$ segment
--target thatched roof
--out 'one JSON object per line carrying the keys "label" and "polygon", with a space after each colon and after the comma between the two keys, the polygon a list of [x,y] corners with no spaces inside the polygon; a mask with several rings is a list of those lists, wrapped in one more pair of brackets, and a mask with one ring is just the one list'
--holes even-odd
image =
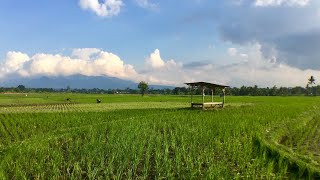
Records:
{"label": "thatched roof", "polygon": [[222,85],[206,82],[191,82],[189,83],[184,83],[190,86],[195,86],[199,87],[198,86],[202,87],[213,88],[222,88],[231,87],[226,85]]}

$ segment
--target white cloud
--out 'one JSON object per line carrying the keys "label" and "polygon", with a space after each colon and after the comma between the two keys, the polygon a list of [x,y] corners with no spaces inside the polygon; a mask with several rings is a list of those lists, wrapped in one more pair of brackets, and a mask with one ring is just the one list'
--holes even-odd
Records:
{"label": "white cloud", "polygon": [[247,60],[249,56],[248,54],[244,53],[240,53],[238,49],[236,48],[228,48],[227,52],[229,56],[235,57],[245,61],[247,61]]}
{"label": "white cloud", "polygon": [[[262,87],[283,86],[293,87],[294,86],[306,86],[307,78],[313,75],[316,77],[320,76],[320,70],[311,70],[309,69],[303,70],[284,64],[277,63],[275,59],[268,59],[264,57],[261,51],[261,44],[253,44],[245,49],[248,49],[243,53],[235,53],[237,57],[245,58],[245,61],[241,61],[237,63],[226,65],[217,65],[209,63],[202,63],[196,62],[189,65],[183,65],[180,63],[175,63],[176,65],[169,68],[164,68],[168,62],[162,60],[161,68],[154,68],[146,72],[140,73],[140,77],[145,78],[148,82],[152,82],[162,84],[179,86],[183,86],[183,83],[191,81],[207,81],[209,82],[225,84],[238,87],[243,85],[250,86],[257,85]],[[159,53],[152,53],[151,56]]]}
{"label": "white cloud", "polygon": [[309,4],[309,0],[255,0],[254,5],[257,6],[279,6],[283,5],[294,6],[305,6]]}
{"label": "white cloud", "polygon": [[137,4],[141,7],[146,9],[155,10],[159,9],[159,5],[154,3],[151,3],[150,0],[135,0]]}
{"label": "white cloud", "polygon": [[238,51],[236,48],[229,48],[228,50],[228,54],[231,56],[233,56],[237,55]]}
{"label": "white cloud", "polygon": [[104,75],[108,76],[121,78],[126,79],[135,80],[137,75],[138,75],[132,65],[126,64],[115,54],[100,50],[96,49],[75,49],[73,52],[71,57],[67,56],[48,54],[36,54],[30,57],[26,54],[19,52],[8,52],[5,61],[1,65],[0,73],[4,79],[6,75],[17,74],[28,77],[45,75],[46,76],[66,76],[76,74],[81,74],[89,76],[95,76]]}
{"label": "white cloud", "polygon": [[94,48],[81,48],[79,49],[74,49],[72,52],[72,57],[78,58],[80,59],[89,60],[95,55],[101,51],[100,49]]}
{"label": "white cloud", "polygon": [[103,2],[99,2],[99,0],[79,0],[79,4],[82,9],[87,10],[93,11],[97,16],[106,17],[110,17],[118,15],[120,13],[121,7],[125,4],[121,1],[123,0],[103,0]]}
{"label": "white cloud", "polygon": [[[225,10],[222,14],[211,13],[214,15],[204,15],[200,17],[213,19],[207,22],[214,23],[218,28],[221,38],[226,42],[230,42],[236,47],[255,42],[259,42],[262,46],[264,55],[269,59],[273,56],[277,57],[277,62],[282,62],[299,68],[308,69],[320,69],[320,61],[316,60],[320,58],[320,52],[317,50],[320,46],[320,24],[314,22],[318,22],[320,16],[316,16],[319,10],[320,4],[320,0],[302,0],[243,0],[241,5],[230,5],[227,0],[223,2]],[[272,49],[276,50],[278,54],[274,54]],[[255,3],[260,6],[260,7],[255,6]]]}
{"label": "white cloud", "polygon": [[159,49],[157,49],[152,53],[151,53],[149,57],[147,57],[145,61],[145,65],[150,68],[157,69],[155,68],[160,68],[165,66],[165,63],[161,58]]}
{"label": "white cloud", "polygon": [[305,86],[307,82],[307,78],[313,75],[316,79],[320,79],[320,70],[311,70],[309,69],[303,70],[284,64],[278,63],[276,57],[269,59],[262,55],[261,44],[253,44],[249,46],[243,47],[246,51],[236,54],[236,57],[245,58],[245,61],[240,61],[234,64],[220,65],[209,63],[194,62],[189,64],[183,64],[173,60],[163,60],[160,55],[160,50],[157,49],[148,56],[145,60],[145,67],[138,71],[131,65],[124,62],[118,55],[94,48],[74,49],[70,56],[65,56],[57,54],[49,54],[39,53],[31,56],[21,52],[8,52],[6,57],[0,65],[0,78],[4,79],[12,74],[17,74],[24,77],[45,76],[65,76],[79,74],[90,76],[98,76],[103,75],[112,77],[116,77],[137,82],[144,80],[152,84],[158,84],[178,86],[183,86],[185,82],[194,81],[205,81],[236,86],[240,86],[244,85],[249,86],[257,85],[263,87],[267,86],[271,87],[275,85],[279,87],[282,86]]}
{"label": "white cloud", "polygon": [[238,55],[241,55],[239,56],[245,59],[249,58],[248,57],[248,55],[246,54],[242,53]]}
{"label": "white cloud", "polygon": [[23,68],[24,63],[28,62],[30,59],[28,55],[20,52],[9,51],[11,52],[8,52],[6,57],[6,61],[4,65],[5,66],[2,66],[3,71],[6,72],[16,71],[22,68]]}

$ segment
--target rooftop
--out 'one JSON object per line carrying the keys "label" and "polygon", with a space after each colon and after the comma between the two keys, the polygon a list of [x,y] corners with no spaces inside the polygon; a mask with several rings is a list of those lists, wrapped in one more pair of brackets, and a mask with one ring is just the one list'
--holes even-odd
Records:
{"label": "rooftop", "polygon": [[222,85],[206,82],[192,82],[188,83],[184,83],[190,86],[201,86],[211,88],[216,88],[216,87],[220,88],[231,87],[226,85]]}

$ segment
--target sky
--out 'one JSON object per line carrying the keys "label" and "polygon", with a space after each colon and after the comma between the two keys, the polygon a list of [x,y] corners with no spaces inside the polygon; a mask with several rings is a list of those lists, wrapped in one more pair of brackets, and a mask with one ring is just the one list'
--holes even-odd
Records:
{"label": "sky", "polygon": [[275,86],[306,86],[308,79],[311,75],[320,80],[320,0],[174,0],[50,0],[34,0],[30,1],[16,0],[0,0],[0,81],[13,77],[35,78],[41,76],[67,76],[77,74],[92,76],[106,76],[115,77],[136,82],[146,81],[150,84],[181,86],[186,82],[197,81],[205,81],[239,87],[243,85],[248,86],[270,87]]}

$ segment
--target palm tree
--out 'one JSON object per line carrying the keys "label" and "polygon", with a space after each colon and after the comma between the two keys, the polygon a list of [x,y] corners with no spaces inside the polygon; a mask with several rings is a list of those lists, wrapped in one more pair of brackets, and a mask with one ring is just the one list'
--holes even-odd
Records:
{"label": "palm tree", "polygon": [[310,85],[315,84],[315,80],[314,76],[311,76],[308,80],[308,85]]}
{"label": "palm tree", "polygon": [[[314,83],[315,85],[315,80],[314,76],[311,76],[308,80],[308,82],[306,87],[307,91],[307,95],[308,95],[310,90],[310,85],[311,87]],[[312,91],[314,91],[314,87],[313,89],[312,87]],[[312,92],[314,93],[316,92]]]}

